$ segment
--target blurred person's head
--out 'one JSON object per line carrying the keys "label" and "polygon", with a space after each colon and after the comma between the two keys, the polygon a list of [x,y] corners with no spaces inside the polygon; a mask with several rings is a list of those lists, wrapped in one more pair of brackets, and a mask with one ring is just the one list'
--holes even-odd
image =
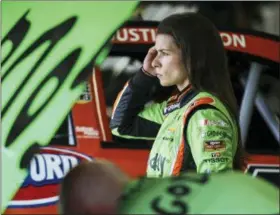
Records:
{"label": "blurred person's head", "polygon": [[113,214],[117,213],[118,201],[122,193],[123,188],[129,179],[121,170],[110,162],[102,161],[96,161],[92,162],[86,162],[81,164],[70,170],[61,183],[59,207],[60,213],[69,215],[72,214]]}
{"label": "blurred person's head", "polygon": [[[196,214],[194,212],[200,214],[219,213],[223,213],[227,210],[234,214],[242,212],[244,213],[260,211],[267,214],[271,211],[274,213],[275,209],[279,201],[278,189],[263,179],[254,178],[250,175],[237,171],[226,171],[221,173],[205,174],[197,174],[191,171],[175,177],[155,178],[150,178],[142,177],[137,180],[133,180],[129,181],[128,177],[118,168],[111,162],[91,162],[83,163],[70,170],[63,180],[61,185],[60,196],[60,214],[74,215],[79,214],[89,215],[94,214],[153,214],[157,213],[164,214],[173,214],[178,211],[178,207],[174,207],[174,204],[170,204],[170,198],[176,197],[176,190],[186,190],[186,192],[180,192],[179,207],[181,214]],[[264,204],[257,204],[258,207],[246,203],[249,197],[254,204],[262,202]],[[224,192],[218,192],[214,198],[211,198],[219,186]],[[198,203],[206,199],[208,200],[203,207]],[[189,189],[196,198],[189,198]],[[245,195],[238,196],[245,189]],[[222,205],[220,199],[224,200]],[[237,206],[233,203],[236,202]]]}
{"label": "blurred person's head", "polygon": [[161,85],[166,87],[176,85],[180,91],[190,84],[198,92],[204,91],[212,94],[220,99],[225,105],[230,113],[237,121],[238,117],[238,111],[236,99],[233,90],[228,70],[228,66],[226,54],[221,37],[217,29],[210,20],[197,13],[183,13],[169,16],[159,23],[155,44],[155,48],[157,51],[157,55],[151,65],[156,68],[156,74],[160,81]]}

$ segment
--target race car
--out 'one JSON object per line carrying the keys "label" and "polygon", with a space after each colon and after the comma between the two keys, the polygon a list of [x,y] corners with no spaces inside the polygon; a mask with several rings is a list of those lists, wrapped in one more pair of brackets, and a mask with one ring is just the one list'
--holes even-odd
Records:
{"label": "race car", "polygon": [[[112,107],[113,101],[125,82],[137,71],[148,50],[152,46],[155,39],[157,22],[130,21],[120,28],[112,39],[113,45],[109,57],[100,68],[93,68],[93,74],[89,79],[84,92],[74,106],[48,147],[42,147],[40,153],[35,155],[29,167],[29,175],[11,202],[5,214],[57,214],[57,208],[59,185],[65,174],[76,165],[84,160],[91,160],[104,158],[115,163],[132,177],[137,177],[145,174],[147,161],[151,142],[139,140],[125,140],[112,136],[109,127],[110,110]],[[247,166],[244,171],[250,173],[254,177],[262,177],[279,186],[279,121],[279,105],[280,99],[278,94],[279,90],[279,73],[280,52],[279,39],[274,36],[259,32],[223,29],[219,29],[221,37],[228,54],[230,70],[235,93],[240,105],[240,125],[244,147],[249,154]],[[157,96],[163,98],[166,93],[162,92]]]}

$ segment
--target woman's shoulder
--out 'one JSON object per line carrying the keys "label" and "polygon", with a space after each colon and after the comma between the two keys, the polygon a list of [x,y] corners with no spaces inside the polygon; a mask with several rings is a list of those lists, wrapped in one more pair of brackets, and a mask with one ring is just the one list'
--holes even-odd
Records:
{"label": "woman's shoulder", "polygon": [[202,92],[198,92],[195,98],[195,99],[202,98],[210,98],[215,101],[212,102],[218,103],[222,103],[220,99],[212,93],[204,91],[200,91]]}
{"label": "woman's shoulder", "polygon": [[202,105],[209,105],[209,108],[214,108],[226,113],[229,114],[229,113],[225,105],[217,96],[212,93],[207,92],[203,91],[198,93],[197,94],[190,102],[189,106],[194,106],[195,103],[197,106]]}
{"label": "woman's shoulder", "polygon": [[231,121],[230,119],[232,119],[231,115],[223,102],[216,96],[208,92],[199,92],[189,103],[186,109],[185,114],[192,115],[194,115],[194,113],[198,113],[202,117],[206,117],[206,115],[215,115],[215,117],[226,118]]}

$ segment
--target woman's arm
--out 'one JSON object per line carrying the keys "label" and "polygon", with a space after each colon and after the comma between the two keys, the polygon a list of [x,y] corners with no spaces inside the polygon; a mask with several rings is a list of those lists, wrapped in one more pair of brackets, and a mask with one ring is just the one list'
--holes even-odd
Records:
{"label": "woman's arm", "polygon": [[146,105],[152,98],[152,93],[155,88],[159,86],[158,79],[141,70],[129,81],[126,84],[123,89],[119,94],[115,102],[111,119],[110,126],[112,130],[113,135],[119,136],[125,138],[139,139],[143,139],[154,140],[163,121],[163,117],[162,108],[165,103],[157,103]]}
{"label": "woman's arm", "polygon": [[218,110],[214,109],[204,109],[196,111],[189,121],[187,129],[187,141],[189,145],[193,159],[196,165],[196,169],[198,173],[211,172],[217,172],[233,168],[233,161],[236,150],[237,144],[237,134],[231,124],[229,120],[223,113]]}

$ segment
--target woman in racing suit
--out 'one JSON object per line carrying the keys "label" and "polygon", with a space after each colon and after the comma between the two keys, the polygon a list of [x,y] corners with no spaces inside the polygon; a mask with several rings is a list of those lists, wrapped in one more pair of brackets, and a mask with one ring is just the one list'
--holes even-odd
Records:
{"label": "woman in racing suit", "polygon": [[[209,172],[217,172],[241,167],[241,151],[239,127],[237,120],[238,110],[229,75],[226,56],[222,41],[216,28],[207,18],[195,13],[187,14],[177,14],[166,18],[159,23],[155,44],[148,52],[144,60],[142,69],[130,80],[126,84],[115,101],[110,126],[114,135],[130,139],[135,138],[139,139],[154,140],[147,166],[147,177],[163,177],[173,175],[178,175],[183,171],[194,168],[198,173]],[[150,102],[159,87],[177,86],[177,93],[161,103]]]}

